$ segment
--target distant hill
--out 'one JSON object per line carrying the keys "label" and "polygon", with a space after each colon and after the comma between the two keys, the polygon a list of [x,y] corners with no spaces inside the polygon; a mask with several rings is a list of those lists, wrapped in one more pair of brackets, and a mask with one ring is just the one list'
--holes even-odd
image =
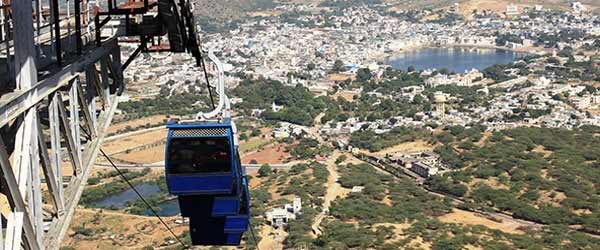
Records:
{"label": "distant hill", "polygon": [[196,14],[208,19],[212,19],[220,21],[237,20],[245,17],[248,11],[253,11],[266,9],[270,9],[276,6],[275,1],[271,0],[225,0],[221,1],[209,0],[195,0],[196,6]]}
{"label": "distant hill", "polygon": [[[238,21],[245,19],[251,12],[270,10],[279,5],[284,4],[312,4],[316,6],[322,3],[331,0],[222,0],[218,1],[212,0],[194,0],[196,4],[196,14],[200,23],[205,31],[212,32],[227,30],[235,27]],[[512,3],[523,7],[527,6],[542,5],[547,8],[560,9],[567,9],[573,0],[380,0],[383,2],[391,4],[389,10],[398,11],[410,9],[420,9],[424,8],[435,9],[448,7],[455,3],[460,3],[461,12],[465,15],[471,14],[474,9],[491,9],[502,13],[506,9],[506,5]],[[600,0],[578,0],[593,10],[600,11]],[[379,0],[346,0],[355,3],[377,2]]]}
{"label": "distant hill", "polygon": [[[475,9],[490,9],[498,11],[503,11],[506,9],[506,5],[510,4],[514,4],[525,7],[526,6],[542,5],[546,8],[553,9],[565,9],[570,8],[570,4],[575,1],[571,0],[461,0],[460,3],[464,13],[469,12]],[[587,6],[591,9],[596,10],[600,8],[600,1],[596,0],[577,0]]]}

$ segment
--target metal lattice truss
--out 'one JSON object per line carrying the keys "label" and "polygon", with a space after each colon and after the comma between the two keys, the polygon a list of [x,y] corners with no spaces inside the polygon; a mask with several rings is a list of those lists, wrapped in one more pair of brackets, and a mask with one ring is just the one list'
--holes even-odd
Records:
{"label": "metal lattice truss", "polygon": [[[102,142],[117,106],[118,100],[117,96],[123,89],[120,49],[115,38],[109,39],[100,46],[89,49],[81,59],[65,66],[54,72],[48,77],[39,81],[35,61],[35,49],[31,29],[32,25],[30,1],[13,1],[15,32],[14,63],[16,71],[16,90],[0,97],[0,210],[2,214],[0,221],[0,250],[33,249],[58,249],[62,239],[66,232]],[[2,228],[6,228],[3,235]]]}

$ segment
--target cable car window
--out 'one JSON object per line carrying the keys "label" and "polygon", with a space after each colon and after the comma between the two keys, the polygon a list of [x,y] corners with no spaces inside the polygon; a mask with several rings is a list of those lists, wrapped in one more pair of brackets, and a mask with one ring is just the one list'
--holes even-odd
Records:
{"label": "cable car window", "polygon": [[228,138],[174,138],[170,140],[169,149],[168,168],[169,174],[208,173],[222,173],[231,171],[231,150]]}

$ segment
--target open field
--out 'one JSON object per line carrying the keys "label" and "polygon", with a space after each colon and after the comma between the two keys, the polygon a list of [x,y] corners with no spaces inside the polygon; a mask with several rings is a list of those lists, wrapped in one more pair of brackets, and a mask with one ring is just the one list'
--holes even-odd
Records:
{"label": "open field", "polygon": [[110,155],[111,154],[117,153],[122,151],[140,146],[149,144],[157,142],[166,138],[167,134],[167,129],[160,129],[162,130],[151,131],[147,133],[132,136],[104,143],[102,147],[105,152]]}
{"label": "open field", "polygon": [[454,223],[466,225],[481,225],[493,229],[499,230],[506,233],[515,234],[522,234],[526,233],[519,228],[523,225],[509,221],[497,222],[483,217],[474,213],[457,209],[453,209],[453,212],[442,216],[438,217],[439,220],[445,223]]}
{"label": "open field", "polygon": [[417,249],[428,250],[432,249],[432,247],[431,243],[425,241],[419,236],[409,242],[409,246]]}
{"label": "open field", "polygon": [[330,97],[336,99],[339,97],[340,97],[347,101],[354,101],[354,97],[356,96],[360,96],[360,93],[358,92],[352,91],[343,90],[339,91]]}
{"label": "open field", "polygon": [[242,156],[242,163],[247,164],[256,161],[257,164],[273,164],[284,163],[288,161],[291,157],[290,153],[286,151],[286,146],[281,144],[272,144],[259,151]]}
{"label": "open field", "polygon": [[164,160],[165,152],[165,144],[153,147],[139,151],[129,153],[125,153],[114,155],[115,158],[129,162],[139,163],[144,164],[149,164],[159,162]]}
{"label": "open field", "polygon": [[[104,210],[88,209],[78,208],[75,213],[73,222],[68,232],[68,236],[63,243],[63,246],[70,246],[76,249],[139,249],[144,246],[153,246],[155,249],[163,244],[175,246],[176,242],[164,240],[171,235],[156,218],[151,217],[139,216]],[[187,231],[187,225],[180,225],[175,223],[176,217],[164,218],[177,235]]]}
{"label": "open field", "polygon": [[398,152],[409,153],[416,152],[429,151],[433,150],[433,145],[428,144],[426,141],[420,140],[415,140],[417,141],[399,144],[395,146],[384,149],[373,154],[375,154],[380,156],[384,156],[387,154],[392,154]]}
{"label": "open field", "polygon": [[246,141],[241,141],[239,150],[241,155],[254,151],[256,151],[262,147],[264,147],[274,142],[272,140],[256,137],[252,137],[254,138],[251,138]]}
{"label": "open field", "polygon": [[129,121],[112,124],[107,130],[109,134],[121,132],[127,128],[132,128],[134,129],[148,124],[153,125],[159,125],[164,124],[164,120],[168,118],[167,117],[163,115],[156,115],[154,116],[146,117]]}
{"label": "open field", "polygon": [[352,76],[347,75],[343,74],[330,74],[327,79],[330,81],[344,81],[348,79],[351,79]]}

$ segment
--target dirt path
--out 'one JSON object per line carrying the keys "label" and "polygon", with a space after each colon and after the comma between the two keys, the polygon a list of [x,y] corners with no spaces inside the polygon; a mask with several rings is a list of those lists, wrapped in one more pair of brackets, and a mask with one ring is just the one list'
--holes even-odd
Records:
{"label": "dirt path", "polygon": [[341,154],[339,151],[335,151],[330,158],[325,164],[329,173],[328,179],[326,185],[327,191],[325,195],[321,213],[317,215],[313,224],[311,227],[313,232],[312,233],[313,237],[319,236],[322,232],[320,226],[321,222],[327,215],[332,202],[338,197],[344,198],[351,190],[343,187],[338,183],[339,175],[335,161]]}
{"label": "dirt path", "polygon": [[287,236],[287,232],[281,228],[275,229],[270,226],[262,226],[260,231],[261,239],[257,247],[262,250],[279,250],[283,249],[283,241]]}

